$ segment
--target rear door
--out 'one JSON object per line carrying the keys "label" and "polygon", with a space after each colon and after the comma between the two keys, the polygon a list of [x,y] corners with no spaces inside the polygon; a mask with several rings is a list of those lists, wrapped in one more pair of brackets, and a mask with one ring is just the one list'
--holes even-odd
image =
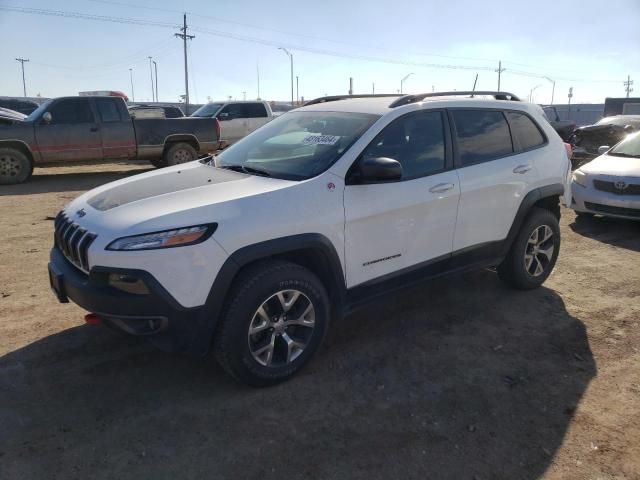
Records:
{"label": "rear door", "polygon": [[228,143],[234,143],[248,134],[249,130],[249,121],[246,110],[243,104],[239,103],[229,103],[216,115],[220,122],[222,140]]}
{"label": "rear door", "polygon": [[506,238],[520,204],[536,174],[534,166],[530,159],[517,154],[504,111],[490,109],[451,109],[448,114],[452,124],[455,154],[455,161],[460,181],[460,200],[453,246],[454,252],[473,247],[489,246],[488,242],[496,242]]}
{"label": "rear door", "polygon": [[118,98],[105,97],[94,99],[95,105],[98,116],[101,136],[102,156],[106,159],[113,159],[134,158],[136,151],[136,146],[134,130],[132,121],[123,101]]}
{"label": "rear door", "polygon": [[[388,275],[417,268],[431,262],[447,259],[451,252],[459,197],[459,184],[457,174],[453,168],[449,133],[445,111],[430,110],[409,113],[393,121],[382,130],[354,163],[347,177],[344,196],[345,218],[345,252],[348,288]],[[401,181],[361,184],[353,176],[359,161],[367,157],[387,157],[399,161],[404,169]]]}
{"label": "rear door", "polygon": [[36,137],[41,157],[43,162],[49,162],[83,160],[94,160],[102,158],[102,144],[98,125],[91,107],[89,98],[77,97],[79,98],[62,98],[53,102],[48,110],[52,117],[51,122],[47,124],[41,119],[35,128]]}

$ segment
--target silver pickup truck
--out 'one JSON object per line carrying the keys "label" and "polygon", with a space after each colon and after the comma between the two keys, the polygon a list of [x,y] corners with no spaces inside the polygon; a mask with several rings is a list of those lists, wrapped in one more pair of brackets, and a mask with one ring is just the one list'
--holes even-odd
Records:
{"label": "silver pickup truck", "polygon": [[221,123],[221,148],[231,145],[255,130],[266,124],[274,118],[273,113],[268,102],[264,101],[225,101],[221,102],[211,102],[202,106],[191,115],[191,117],[196,117],[217,118]]}
{"label": "silver pickup truck", "polygon": [[154,166],[159,167],[186,162],[216,151],[219,147],[220,129],[218,120],[211,118],[185,118],[168,119],[160,118],[138,119],[131,117],[122,98],[102,96],[84,96],[80,97],[62,97],[49,100],[42,104],[25,119],[0,124],[0,184],[12,184],[25,182],[31,175],[34,166],[73,161],[115,160],[136,158],[149,160]]}

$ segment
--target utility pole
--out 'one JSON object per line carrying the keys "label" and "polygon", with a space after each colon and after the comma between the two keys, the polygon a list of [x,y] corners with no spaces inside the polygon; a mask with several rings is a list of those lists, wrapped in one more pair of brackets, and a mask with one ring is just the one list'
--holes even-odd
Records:
{"label": "utility pole", "polygon": [[152,97],[151,102],[155,101],[154,86],[153,72],[152,65],[152,57],[148,55],[149,63],[150,74],[151,88]]}
{"label": "utility pole", "polygon": [[241,92],[243,93],[243,101],[246,101],[246,91]]}
{"label": "utility pole", "polygon": [[25,62],[29,62],[29,59],[21,58],[16,58],[15,60],[20,62],[21,64],[22,71],[23,87],[23,94],[25,98],[27,96],[26,91],[26,86],[24,68],[24,64]]}
{"label": "utility pole", "polygon": [[158,78],[157,65],[156,61],[153,61],[154,68],[155,72],[155,94],[156,102],[160,101],[159,100],[158,93]]}
{"label": "utility pole", "polygon": [[570,87],[568,93],[568,120],[572,119],[571,118],[570,116],[571,108],[570,110],[571,104],[571,100],[573,96],[573,87]]}
{"label": "utility pole", "polygon": [[629,74],[626,82],[623,82],[623,83],[625,87],[626,94],[626,98],[629,98],[630,93],[633,92],[633,88],[630,87],[635,83],[631,79]]}
{"label": "utility pole", "polygon": [[375,95],[375,82],[372,82],[372,94]]}
{"label": "utility pole", "polygon": [[353,79],[351,76],[349,79],[349,89],[348,93],[349,95],[353,95]]}
{"label": "utility pole", "polygon": [[299,78],[296,74],[296,104],[299,104]]}
{"label": "utility pole", "polygon": [[293,69],[293,55],[288,50],[283,47],[279,47],[278,49],[283,51],[284,52],[289,56],[290,60],[290,64],[291,86],[291,106],[294,107],[294,91],[293,76],[294,78]]}
{"label": "utility pole", "polygon": [[260,100],[260,79],[259,64],[257,63],[256,62],[257,81],[257,100]]}
{"label": "utility pole", "polygon": [[188,70],[187,47],[187,40],[192,40],[196,36],[187,34],[186,12],[183,16],[183,26],[181,29],[182,33],[173,34],[177,37],[183,39],[184,55],[185,84],[185,113],[188,117],[189,113],[189,101],[188,78]]}
{"label": "utility pole", "polygon": [[498,69],[494,71],[498,73],[498,85],[497,90],[500,91],[501,87],[501,73],[505,71],[507,69],[502,68],[501,65],[501,59],[499,62]]}
{"label": "utility pole", "polygon": [[132,74],[133,69],[131,68],[129,68],[130,76],[131,87],[132,101],[135,102],[135,98],[133,80],[133,72]]}

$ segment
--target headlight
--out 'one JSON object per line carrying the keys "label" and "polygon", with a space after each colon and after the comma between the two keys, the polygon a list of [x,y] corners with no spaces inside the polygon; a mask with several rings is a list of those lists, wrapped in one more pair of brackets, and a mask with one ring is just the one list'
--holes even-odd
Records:
{"label": "headlight", "polygon": [[126,251],[131,251],[157,249],[192,245],[203,242],[207,239],[215,232],[217,224],[212,224],[187,227],[119,238],[109,244],[105,250]]}
{"label": "headlight", "polygon": [[583,187],[587,187],[587,174],[579,170],[577,170],[573,172],[572,178],[573,182]]}

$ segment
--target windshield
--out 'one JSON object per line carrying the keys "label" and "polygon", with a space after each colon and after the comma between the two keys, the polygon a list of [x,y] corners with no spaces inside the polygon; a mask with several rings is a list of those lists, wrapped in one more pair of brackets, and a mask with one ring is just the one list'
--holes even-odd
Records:
{"label": "windshield", "polygon": [[224,104],[222,103],[209,103],[204,105],[191,114],[192,117],[213,117]]}
{"label": "windshield", "polygon": [[272,121],[241,141],[224,151],[216,157],[216,167],[243,168],[249,173],[256,170],[273,177],[294,180],[301,180],[315,176],[329,168],[380,116],[370,114],[337,112],[314,112],[301,111],[288,113]]}
{"label": "windshield", "polygon": [[33,121],[39,117],[48,109],[51,104],[53,100],[51,99],[52,100],[48,100],[43,103],[24,119],[27,121]]}
{"label": "windshield", "polygon": [[640,158],[640,132],[630,135],[624,140],[618,144],[612,149],[608,153],[608,155],[613,156],[632,157],[636,158]]}

